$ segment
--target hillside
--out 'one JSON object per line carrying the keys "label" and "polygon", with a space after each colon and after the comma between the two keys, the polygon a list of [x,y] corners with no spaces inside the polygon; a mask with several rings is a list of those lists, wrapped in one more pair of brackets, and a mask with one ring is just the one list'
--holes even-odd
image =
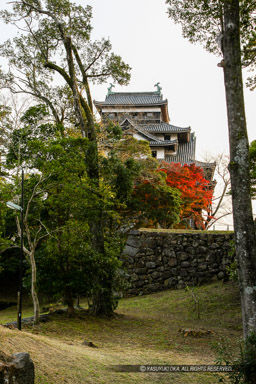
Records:
{"label": "hillside", "polygon": [[[86,311],[80,311],[75,319],[68,319],[65,314],[57,315],[50,321],[34,328],[30,327],[24,328],[22,332],[4,327],[0,327],[0,349],[6,353],[11,353],[25,351],[30,353],[36,367],[36,384],[57,384],[66,383],[70,384],[93,383],[99,384],[132,383],[168,383],[172,382],[180,384],[217,383],[217,375],[208,373],[169,373],[165,374],[153,373],[118,373],[111,370],[111,365],[128,364],[213,364],[215,357],[211,345],[215,341],[220,341],[221,337],[229,337],[235,349],[237,340],[242,336],[241,317],[238,287],[230,283],[219,282],[210,285],[196,288],[195,293],[200,303],[200,320],[198,320],[191,294],[183,290],[175,291],[168,291],[151,295],[124,299],[120,301],[116,317],[111,319],[97,319],[88,315]],[[190,336],[185,337],[179,329],[188,329],[199,330],[210,331],[210,333],[196,337]],[[14,312],[11,308],[0,312],[0,323],[13,320]],[[93,348],[83,345],[83,341],[91,341],[99,348]],[[24,312],[25,317],[30,312],[32,308],[27,308]]]}

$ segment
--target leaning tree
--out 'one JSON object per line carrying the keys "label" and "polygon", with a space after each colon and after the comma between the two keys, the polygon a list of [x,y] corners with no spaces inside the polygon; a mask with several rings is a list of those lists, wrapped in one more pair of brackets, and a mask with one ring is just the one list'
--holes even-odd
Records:
{"label": "leaning tree", "polygon": [[[56,121],[62,128],[65,123],[65,108],[59,106],[59,100],[63,96],[67,104],[74,112],[73,124],[80,130],[83,137],[88,137],[89,143],[85,155],[88,175],[95,189],[99,188],[99,166],[96,133],[93,111],[93,105],[90,88],[90,82],[102,83],[109,78],[120,84],[127,84],[130,78],[130,67],[122,61],[121,57],[112,53],[109,40],[91,41],[91,24],[92,10],[90,6],[83,7],[75,4],[68,0],[18,0],[13,2],[13,12],[2,11],[1,15],[5,22],[14,24],[23,31],[20,36],[6,42],[1,48],[1,54],[9,59],[9,71],[4,77],[2,84],[16,93],[24,92],[42,100],[49,106]],[[104,280],[98,283],[99,289],[94,298],[93,310],[95,314],[103,313],[108,314],[112,312],[112,279],[111,272],[106,270]],[[95,252],[104,255],[106,251],[104,244],[104,236],[100,210],[95,211],[95,215],[89,222],[92,246]],[[57,85],[61,78],[62,86]]]}
{"label": "leaning tree", "polygon": [[256,5],[255,1],[247,0],[240,1],[236,0],[166,0],[169,16],[177,23],[181,23],[184,37],[188,38],[192,43],[201,42],[208,51],[223,55],[219,66],[223,68],[229,131],[230,153],[230,162],[229,166],[231,181],[236,250],[241,297],[244,334],[245,338],[251,332],[256,330],[256,241],[250,194],[249,157],[249,149],[244,102],[241,58],[246,65],[255,65],[255,36],[255,27],[256,21],[255,17]]}

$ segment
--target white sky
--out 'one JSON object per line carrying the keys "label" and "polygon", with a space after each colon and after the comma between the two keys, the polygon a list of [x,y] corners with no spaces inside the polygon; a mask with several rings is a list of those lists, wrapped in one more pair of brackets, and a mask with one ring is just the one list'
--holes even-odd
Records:
{"label": "white sky", "polygon": [[[174,25],[167,15],[167,6],[163,0],[77,0],[75,2],[85,6],[89,3],[93,8],[93,38],[109,37],[112,43],[113,51],[121,56],[132,68],[132,76],[130,84],[126,87],[116,86],[114,90],[122,92],[129,91],[155,91],[154,84],[160,82],[162,89],[163,97],[168,99],[171,123],[178,126],[191,126],[197,137],[197,159],[202,160],[207,154],[228,153],[228,135],[223,75],[223,70],[216,65],[221,59],[208,53],[199,45],[192,45],[182,37],[180,25]],[[249,141],[256,140],[255,112],[256,93],[245,89],[245,98],[247,118]],[[13,27],[7,26],[0,21],[0,43],[17,33]],[[108,84],[92,87],[93,100],[104,100],[107,92]],[[5,9],[9,1],[1,0],[0,9]]]}
{"label": "white sky", "polygon": [[[120,54],[123,58],[132,68],[132,78],[129,86],[125,87],[116,86],[115,91],[153,91],[155,83],[159,81],[162,87],[163,96],[169,100],[169,112],[172,124],[180,126],[190,126],[196,132],[197,140],[197,158],[201,158],[205,153],[228,152],[228,136],[223,75],[223,70],[216,65],[221,59],[208,53],[199,45],[192,45],[181,36],[181,29],[179,25],[175,25],[167,16],[167,6],[164,0],[110,0],[106,1],[98,0],[90,0],[86,1],[80,0],[81,4],[89,4],[93,6],[94,14],[93,23],[95,37],[105,36],[110,37],[114,52]],[[256,93],[245,89],[249,141],[256,139],[255,113]],[[98,100],[105,97],[108,87],[104,85],[94,90],[94,98]]]}

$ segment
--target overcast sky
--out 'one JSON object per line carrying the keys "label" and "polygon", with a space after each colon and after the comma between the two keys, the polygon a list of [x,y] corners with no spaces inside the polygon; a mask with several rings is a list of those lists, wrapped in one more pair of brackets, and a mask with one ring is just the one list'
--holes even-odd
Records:
{"label": "overcast sky", "polygon": [[[93,8],[93,38],[109,37],[112,43],[113,51],[121,56],[132,68],[132,76],[130,84],[126,87],[115,86],[114,91],[124,92],[131,91],[155,91],[154,84],[160,82],[162,89],[163,97],[168,99],[171,123],[180,127],[191,126],[197,137],[197,159],[202,160],[207,154],[228,153],[229,149],[224,87],[222,69],[216,66],[221,59],[208,53],[199,45],[192,45],[182,37],[180,25],[174,25],[167,15],[167,6],[163,0],[77,0],[75,2],[84,5],[90,4]],[[245,96],[249,141],[256,140],[255,114],[256,93],[245,89]],[[104,100],[107,92],[108,84],[91,87],[94,100]],[[10,36],[14,36],[16,32],[13,27],[7,26],[0,22],[0,44]],[[4,9],[9,1],[1,0],[0,9]]]}

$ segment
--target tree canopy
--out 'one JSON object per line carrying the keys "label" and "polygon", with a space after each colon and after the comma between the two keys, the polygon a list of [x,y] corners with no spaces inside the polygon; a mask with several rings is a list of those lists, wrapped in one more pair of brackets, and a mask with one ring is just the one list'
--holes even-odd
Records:
{"label": "tree canopy", "polygon": [[[4,77],[2,86],[9,88],[13,93],[26,93],[46,104],[50,110],[55,122],[59,127],[61,133],[70,126],[78,128],[81,133],[82,137],[88,137],[89,141],[84,156],[88,178],[96,190],[100,190],[99,160],[97,142],[97,132],[94,119],[92,99],[90,89],[90,82],[103,82],[110,78],[120,84],[127,84],[130,78],[130,66],[124,63],[120,56],[114,54],[111,49],[111,44],[107,38],[97,41],[91,41],[91,27],[92,10],[90,6],[79,6],[68,0],[63,1],[55,0],[40,1],[36,0],[18,0],[13,2],[13,12],[4,11],[0,13],[5,22],[14,24],[23,31],[20,36],[6,42],[1,48],[1,55],[7,58],[9,62],[9,72]],[[106,256],[104,233],[101,208],[94,211],[94,217],[89,219],[88,225],[90,229],[92,246],[95,252]],[[102,287],[98,284],[99,291],[95,298],[94,313],[112,312],[111,286],[111,273],[108,280],[102,281],[107,287]],[[59,86],[57,82],[62,82]]]}
{"label": "tree canopy", "polygon": [[203,169],[194,164],[181,166],[181,163],[162,163],[160,170],[167,175],[166,182],[168,186],[179,190],[181,194],[181,205],[180,220],[182,225],[188,225],[190,218],[192,221],[196,228],[205,228],[204,223],[205,219],[203,216],[203,210],[205,216],[209,215],[212,201],[213,191],[210,182],[204,178]]}
{"label": "tree canopy", "polygon": [[[166,0],[168,7],[168,11],[169,17],[173,19],[175,23],[181,24],[182,28],[183,36],[188,39],[191,43],[201,43],[207,51],[222,56],[224,32],[224,5],[226,0],[185,0],[181,1],[177,0]],[[239,13],[240,23],[241,49],[243,66],[251,70],[255,70],[256,60],[256,37],[255,33],[256,23],[256,6],[255,1],[247,0],[239,1],[240,11]],[[252,88],[255,87],[256,76],[251,76],[248,83]]]}
{"label": "tree canopy", "polygon": [[[8,23],[18,24],[15,20],[19,19],[18,27],[22,29],[22,35],[6,42],[1,47],[1,55],[7,58],[9,62],[9,72],[4,75],[3,85],[9,88],[13,93],[26,93],[48,104],[57,123],[62,123],[67,119],[67,115],[70,111],[70,105],[75,108],[76,122],[84,135],[90,134],[94,140],[95,134],[92,121],[93,106],[90,91],[90,81],[100,83],[105,81],[110,77],[119,84],[128,84],[130,77],[130,67],[122,61],[121,57],[113,53],[110,41],[106,38],[96,42],[91,40],[91,27],[92,10],[90,6],[79,6],[68,0],[62,1],[57,0],[43,1],[32,0],[27,1],[23,0],[13,2],[13,12],[1,11],[1,17]],[[63,81],[61,86],[57,85],[54,74],[59,74]]]}

